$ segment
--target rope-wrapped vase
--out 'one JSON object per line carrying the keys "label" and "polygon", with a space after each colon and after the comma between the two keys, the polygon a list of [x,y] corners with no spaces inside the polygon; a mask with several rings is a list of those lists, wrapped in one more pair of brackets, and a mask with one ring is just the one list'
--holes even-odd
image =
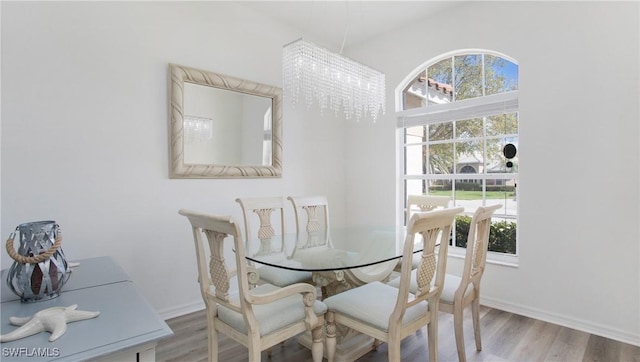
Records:
{"label": "rope-wrapped vase", "polygon": [[[7,240],[6,249],[9,255],[14,261],[7,275],[7,283],[11,290],[20,297],[22,302],[32,302],[50,299],[58,296],[61,289],[69,277],[68,264],[61,248],[62,236],[58,225],[53,221],[39,221],[19,225]],[[17,253],[13,244],[17,231],[20,235],[20,243]]]}

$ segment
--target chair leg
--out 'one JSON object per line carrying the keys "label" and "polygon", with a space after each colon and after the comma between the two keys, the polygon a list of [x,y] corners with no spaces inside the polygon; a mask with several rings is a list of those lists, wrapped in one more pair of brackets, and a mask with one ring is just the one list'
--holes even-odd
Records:
{"label": "chair leg", "polygon": [[429,362],[437,362],[438,358],[438,344],[437,340],[438,336],[438,329],[437,325],[438,319],[438,313],[432,313],[432,317],[427,327],[427,333],[429,353]]}
{"label": "chair leg", "polygon": [[322,324],[312,330],[312,358],[314,362],[322,362],[323,356],[323,324]]}
{"label": "chair leg", "polygon": [[261,361],[261,351],[258,345],[250,342],[248,346],[248,361],[253,362],[253,361],[257,361],[257,362]]}
{"label": "chair leg", "polygon": [[477,352],[482,350],[481,339],[480,323],[479,312],[479,299],[475,299],[471,304],[472,308],[472,313],[474,332]]}
{"label": "chair leg", "polygon": [[[389,362],[400,362],[401,360],[401,342],[398,338],[394,338],[392,342],[391,337],[387,344],[388,348],[388,358]],[[433,361],[430,356],[430,362]],[[431,355],[431,350],[430,353]]]}
{"label": "chair leg", "polygon": [[334,316],[333,312],[327,312],[325,316],[327,324],[326,325],[326,342],[327,358],[328,362],[333,362],[336,348],[336,325],[334,320]]}
{"label": "chair leg", "polygon": [[208,308],[207,308],[208,340],[208,350],[209,354],[208,359],[209,362],[218,362],[218,345],[217,330],[215,329],[214,320],[213,321],[214,316],[211,316]]}
{"label": "chair leg", "polygon": [[454,319],[454,330],[458,356],[460,362],[465,362],[466,358],[464,342],[463,319],[463,310],[460,306],[460,304],[456,304],[454,307],[454,311],[453,315]]}

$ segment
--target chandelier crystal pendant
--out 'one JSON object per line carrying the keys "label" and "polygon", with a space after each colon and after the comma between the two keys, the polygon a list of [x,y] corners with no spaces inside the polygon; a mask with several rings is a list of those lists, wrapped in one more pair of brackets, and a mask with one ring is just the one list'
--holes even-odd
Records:
{"label": "chandelier crystal pendant", "polygon": [[185,115],[183,127],[184,127],[184,139],[186,144],[200,144],[205,143],[209,141],[213,138],[213,119],[206,118],[194,116]]}
{"label": "chandelier crystal pendant", "polygon": [[320,110],[329,109],[337,114],[342,106],[346,120],[356,117],[356,121],[365,116],[370,116],[375,122],[380,114],[385,112],[385,74],[341,55],[317,46],[312,43],[300,39],[283,46],[283,81],[284,95],[293,101],[294,106],[303,99],[308,108],[312,105],[314,100],[318,103]]}

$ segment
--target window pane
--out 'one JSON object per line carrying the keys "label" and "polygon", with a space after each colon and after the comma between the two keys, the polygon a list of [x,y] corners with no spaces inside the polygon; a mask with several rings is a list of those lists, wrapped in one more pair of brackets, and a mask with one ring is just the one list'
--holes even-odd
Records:
{"label": "window pane", "polygon": [[496,138],[492,139],[486,139],[487,163],[487,173],[502,173],[506,172],[506,159],[503,154],[504,141],[501,139]]}
{"label": "window pane", "polygon": [[456,138],[461,139],[483,137],[483,122],[482,118],[475,118],[477,119],[464,120],[456,122]]}
{"label": "window pane", "polygon": [[463,142],[456,142],[456,173],[475,174],[484,173],[483,142],[481,141],[465,141]]}
{"label": "window pane", "polygon": [[433,144],[429,146],[429,164],[428,173],[433,174],[449,174],[453,172],[453,143],[445,143],[443,144]]}
{"label": "window pane", "polygon": [[483,81],[482,76],[482,55],[464,55],[455,57],[455,99],[458,100],[473,98],[483,95],[482,85]]}
{"label": "window pane", "polygon": [[441,179],[409,179],[404,181],[405,187],[405,201],[404,205],[405,211],[405,218],[406,220],[406,200],[408,195],[423,195],[446,196],[453,198],[452,195],[452,180],[448,179],[443,180]]}
{"label": "window pane", "polygon": [[515,113],[504,114],[486,117],[486,136],[493,136],[511,134],[518,134],[518,115],[514,112]]}
{"label": "window pane", "polygon": [[422,179],[410,179],[405,181],[405,193],[406,191],[405,200],[406,202],[406,196],[409,195],[421,195],[426,193],[427,187],[427,182],[429,181]]}
{"label": "window pane", "polygon": [[453,87],[452,78],[453,80],[452,71],[452,62],[451,58],[447,58],[431,66],[427,69],[428,79],[428,96],[429,104],[437,104],[448,103],[452,101]]}
{"label": "window pane", "polygon": [[426,145],[412,145],[405,148],[405,173],[408,175],[421,175],[425,173],[425,159]]}
{"label": "window pane", "polygon": [[454,194],[455,200],[455,204],[457,207],[461,206],[465,208],[465,212],[474,212],[476,208],[483,205],[483,180],[470,175],[469,179],[455,180],[455,190]]}
{"label": "window pane", "polygon": [[432,124],[428,125],[429,129],[429,141],[449,140],[453,138],[453,122],[446,122],[444,123],[440,123]]}
{"label": "window pane", "polygon": [[421,72],[409,85],[403,92],[403,110],[425,107],[426,106],[427,88],[427,84],[426,79],[425,72]]}
{"label": "window pane", "polygon": [[515,219],[504,219],[493,217],[490,232],[488,250],[494,252],[510,254],[516,254],[517,223]]}
{"label": "window pane", "polygon": [[455,230],[454,239],[448,244],[452,246],[454,241],[457,248],[458,247],[466,248],[467,240],[471,221],[471,217],[467,215],[457,215],[455,218]]}
{"label": "window pane", "polygon": [[452,180],[448,179],[433,179],[428,181],[428,193],[426,194],[437,196],[449,196],[453,200],[452,185]]}
{"label": "window pane", "polygon": [[426,126],[416,126],[414,127],[405,128],[405,143],[408,144],[426,142]]}
{"label": "window pane", "polygon": [[[517,157],[518,137],[504,137],[502,138],[495,138],[487,139],[486,143],[487,165],[487,173],[517,173],[518,155]],[[506,144],[513,144],[516,148],[516,156],[510,159],[506,158],[503,151]],[[511,165],[507,163],[511,161]]]}
{"label": "window pane", "polygon": [[495,211],[495,215],[504,218],[514,218],[517,214],[516,181],[513,177],[512,179],[487,180],[486,189],[486,199],[487,197],[486,205],[492,205],[499,204],[503,207]]}
{"label": "window pane", "polygon": [[485,95],[500,93],[519,89],[518,88],[518,65],[503,58],[490,55],[485,55],[485,84],[486,86]]}
{"label": "window pane", "polygon": [[492,205],[499,204],[503,206],[496,210],[492,219],[492,223],[490,233],[488,250],[491,251],[512,254],[516,254],[517,220],[517,203],[516,194],[517,184],[515,179],[508,179],[495,181],[503,181],[503,186],[491,186],[487,184],[487,198],[486,205]]}
{"label": "window pane", "polygon": [[451,86],[441,83],[436,82],[432,80],[428,80],[427,84],[428,104],[443,104],[452,102],[453,98],[453,89]]}
{"label": "window pane", "polygon": [[[482,180],[475,178],[468,178],[470,179],[456,180],[455,183],[454,203],[456,207],[464,207],[464,213],[473,213],[477,208],[483,204]],[[456,217],[456,224],[455,245],[459,247],[466,247],[467,236],[468,234],[471,217],[466,215],[460,215]]]}

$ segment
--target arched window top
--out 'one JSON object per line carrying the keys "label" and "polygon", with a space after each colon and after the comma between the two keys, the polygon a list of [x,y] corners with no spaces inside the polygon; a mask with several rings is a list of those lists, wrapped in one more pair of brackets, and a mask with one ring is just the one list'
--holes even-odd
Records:
{"label": "arched window top", "polygon": [[475,168],[469,165],[465,165],[460,169],[459,173],[466,173],[468,174],[477,173]]}
{"label": "arched window top", "polygon": [[441,55],[426,62],[419,66],[406,78],[402,82],[396,91],[398,97],[397,110],[401,111],[438,105],[514,91],[518,90],[518,64],[514,59],[502,54],[493,51],[473,49],[456,51]]}

